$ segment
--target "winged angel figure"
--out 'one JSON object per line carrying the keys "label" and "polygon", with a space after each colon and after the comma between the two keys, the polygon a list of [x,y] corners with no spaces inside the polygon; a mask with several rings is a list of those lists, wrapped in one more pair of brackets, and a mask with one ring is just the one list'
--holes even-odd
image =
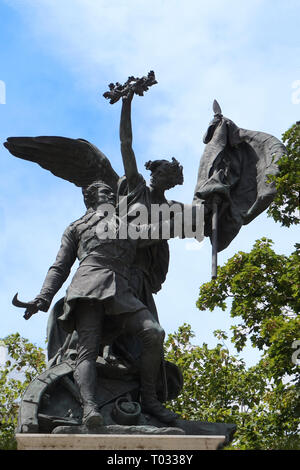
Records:
{"label": "winged angel figure", "polygon": [[[183,182],[182,168],[177,161],[159,160],[145,164],[152,174],[150,189],[146,184],[144,178],[139,174],[131,144],[131,102],[134,94],[142,95],[149,87],[156,83],[154,73],[150,72],[147,77],[140,79],[131,76],[124,85],[110,85],[110,91],[103,95],[113,103],[122,98],[122,107],[120,127],[121,150],[126,177],[121,178],[113,169],[107,157],[95,146],[86,140],[44,136],[36,137],[10,137],[4,144],[12,155],[38,164],[43,168],[81,188],[87,210],[82,217],[68,226],[62,237],[61,246],[54,263],[50,268],[40,292],[34,300],[28,303],[22,303],[15,297],[13,304],[26,307],[24,318],[28,319],[40,310],[47,311],[53,298],[68,277],[75,260],[79,258],[79,266],[63,298],[53,307],[48,324],[48,358],[55,364],[76,347],[76,361],[74,377],[79,389],[83,404],[83,425],[101,425],[103,418],[98,407],[96,386],[97,380],[96,362],[101,345],[111,344],[119,354],[125,354],[126,359],[139,365],[140,399],[142,410],[166,423],[174,421],[178,416],[163,406],[162,401],[172,398],[172,392],[167,393],[167,382],[166,365],[163,359],[163,347],[164,332],[159,322],[152,294],[160,289],[168,271],[169,255],[167,240],[142,237],[137,240],[102,236],[108,227],[104,223],[99,236],[99,222],[106,220],[107,203],[118,209],[121,196],[126,197],[127,209],[126,216],[130,216],[130,210],[137,204],[142,204],[150,210],[151,203],[167,202],[164,195],[165,190]],[[173,396],[178,394],[182,384],[182,377],[176,367],[169,364],[173,378]],[[119,217],[114,214],[109,222],[119,234],[121,224]],[[113,350],[105,357],[112,362],[115,358]],[[148,234],[151,219],[143,227]],[[157,391],[159,382],[161,391]],[[157,230],[161,230],[161,223]]]}

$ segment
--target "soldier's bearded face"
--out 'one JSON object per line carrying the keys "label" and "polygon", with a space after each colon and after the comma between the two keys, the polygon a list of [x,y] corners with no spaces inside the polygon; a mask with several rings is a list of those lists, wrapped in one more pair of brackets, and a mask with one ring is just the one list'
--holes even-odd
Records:
{"label": "soldier's bearded face", "polygon": [[104,204],[103,203],[115,205],[116,200],[115,199],[115,195],[109,188],[105,187],[99,187],[97,190],[98,203],[100,204]]}

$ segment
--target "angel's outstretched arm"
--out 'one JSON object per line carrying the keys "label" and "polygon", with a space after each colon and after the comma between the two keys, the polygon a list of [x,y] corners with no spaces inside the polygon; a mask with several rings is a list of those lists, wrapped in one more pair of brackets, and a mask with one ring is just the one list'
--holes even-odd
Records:
{"label": "angel's outstretched arm", "polygon": [[131,112],[131,104],[134,92],[130,91],[127,96],[122,98],[122,106],[120,124],[120,133],[121,151],[123,162],[125,174],[128,184],[128,189],[129,191],[133,190],[136,186],[139,179],[139,175],[137,167],[135,155],[132,146],[132,135]]}

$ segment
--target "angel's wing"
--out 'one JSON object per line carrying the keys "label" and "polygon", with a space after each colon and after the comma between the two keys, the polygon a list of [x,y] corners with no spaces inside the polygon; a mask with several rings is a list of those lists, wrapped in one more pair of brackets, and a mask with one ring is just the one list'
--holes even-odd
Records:
{"label": "angel's wing", "polygon": [[19,158],[37,163],[43,168],[51,171],[54,175],[69,181],[80,187],[85,187],[94,182],[100,180],[111,186],[113,190],[116,190],[119,177],[112,167],[107,157],[95,146],[86,140],[52,136],[41,136],[39,137],[9,137],[4,144],[11,154]]}

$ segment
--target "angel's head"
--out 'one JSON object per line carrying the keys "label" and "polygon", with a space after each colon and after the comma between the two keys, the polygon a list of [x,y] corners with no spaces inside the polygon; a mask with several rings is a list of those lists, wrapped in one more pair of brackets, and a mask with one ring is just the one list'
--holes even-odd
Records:
{"label": "angel's head", "polygon": [[102,181],[97,181],[82,189],[83,196],[84,198],[84,202],[88,210],[91,208],[95,209],[101,204],[110,204],[115,205],[115,194],[110,186]]}
{"label": "angel's head", "polygon": [[167,160],[162,160],[148,161],[145,165],[146,169],[151,170],[151,186],[154,188],[158,188],[163,190],[167,190],[177,185],[183,184],[183,168],[178,161],[173,157],[171,162]]}

